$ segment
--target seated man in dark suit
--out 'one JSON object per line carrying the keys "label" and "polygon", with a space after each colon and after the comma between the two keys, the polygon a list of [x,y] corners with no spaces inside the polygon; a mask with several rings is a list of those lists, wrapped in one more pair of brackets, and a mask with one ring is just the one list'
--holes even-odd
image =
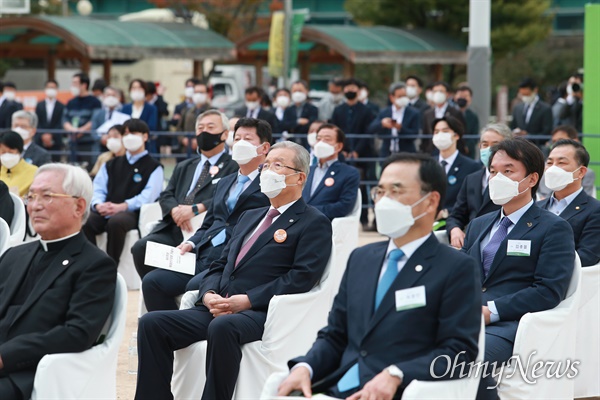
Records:
{"label": "seated man in dark suit", "polygon": [[431,157],[422,154],[398,153],[386,160],[378,186],[372,191],[379,232],[391,240],[375,243],[356,249],[351,255],[326,327],[320,331],[312,348],[306,355],[290,361],[291,375],[279,386],[279,395],[287,395],[293,390],[301,390],[306,398],[321,391],[336,398],[363,399],[399,399],[407,385],[413,380],[451,379],[447,373],[448,363],[438,361],[445,359],[468,363],[474,361],[478,351],[478,335],[481,327],[479,275],[474,260],[439,243],[430,230],[442,205],[446,186],[444,171]]}
{"label": "seated man in dark suit", "polygon": [[477,218],[468,225],[463,250],[477,261],[477,270],[481,273],[482,311],[486,325],[486,349],[484,361],[488,362],[487,377],[481,379],[477,399],[497,399],[496,383],[491,373],[492,368],[509,360],[512,356],[513,346],[520,318],[526,313],[542,311],[554,308],[564,299],[573,273],[575,256],[575,249],[572,230],[569,224],[561,218],[534,205],[535,192],[544,170],[544,160],[542,152],[532,143],[522,138],[517,138],[503,141],[493,147],[490,157],[490,171],[489,192],[493,203],[503,206],[501,210]]}
{"label": "seated man in dark suit", "polygon": [[433,137],[432,141],[435,147],[439,150],[438,161],[443,168],[447,176],[447,192],[439,218],[446,218],[452,211],[462,184],[465,179],[468,175],[481,169],[481,163],[460,154],[458,147],[464,132],[464,126],[457,119],[450,116],[446,116],[436,120],[432,123],[433,133]]}
{"label": "seated man in dark suit", "polygon": [[[283,120],[281,124],[281,130],[286,130],[291,133],[300,134],[299,136],[307,135],[311,124],[318,119],[318,108],[307,101],[309,88],[307,82],[300,80],[293,83],[291,87],[291,98],[292,104],[285,109]],[[306,147],[307,143],[306,144],[303,138],[301,143]]]}
{"label": "seated man in dark suit", "polygon": [[562,139],[555,144],[547,159],[544,177],[546,186],[553,191],[551,196],[537,203],[540,207],[560,216],[570,224],[573,230],[576,250],[581,260],[582,266],[591,266],[600,262],[600,202],[587,194],[583,189],[582,182],[587,171],[590,158],[589,154],[585,148],[580,142],[569,139]]}
{"label": "seated man in dark suit", "polygon": [[94,345],[111,311],[115,294],[117,268],[115,262],[103,252],[89,243],[81,232],[82,224],[87,217],[92,194],[92,184],[86,172],[80,168],[63,164],[46,164],[38,170],[26,198],[28,211],[34,229],[42,239],[9,249],[0,260],[0,399],[5,400],[27,399],[31,397],[37,365],[46,354],[75,352],[87,350]]}
{"label": "seated man in dark suit", "polygon": [[[308,292],[321,278],[331,252],[331,223],[325,216],[303,201],[301,194],[309,170],[309,154],[303,147],[295,143],[284,141],[273,146],[268,154],[260,176],[261,191],[270,198],[271,206],[245,212],[234,229],[232,237],[218,260],[212,263],[199,288],[200,296],[196,307],[186,310],[150,312],[140,319],[138,331],[139,366],[135,399],[173,399],[170,388],[173,368],[173,352],[198,341],[207,340],[206,369],[207,377],[202,399],[207,400],[228,400],[232,397],[238,375],[242,344],[261,340],[271,297],[278,295]],[[190,379],[194,379],[195,371],[190,371]]]}
{"label": "seated man in dark suit", "polygon": [[[510,126],[514,133],[519,136],[530,135],[550,135],[553,125],[553,119],[551,106],[539,98],[537,84],[530,78],[526,78],[520,83],[518,91],[522,102],[515,106],[512,113],[512,120]],[[537,146],[542,146],[546,139],[531,139]]]}
{"label": "seated man in dark suit", "polygon": [[378,115],[376,119],[372,121],[368,128],[370,133],[388,137],[383,138],[379,154],[380,157],[386,157],[393,153],[402,152],[416,152],[415,142],[415,138],[402,139],[401,137],[408,135],[418,135],[420,128],[420,115],[417,109],[408,105],[410,101],[406,94],[406,87],[404,82],[397,82],[390,85],[389,92],[389,99],[392,105],[382,110]]}
{"label": "seated man in dark suit", "polygon": [[449,236],[451,245],[459,249],[464,245],[464,231],[470,221],[480,216],[490,212],[499,210],[501,207],[492,202],[489,196],[488,182],[489,178],[489,171],[488,166],[491,147],[506,139],[511,139],[513,135],[510,129],[505,124],[489,124],[483,128],[480,138],[479,148],[480,152],[480,160],[484,166],[481,169],[468,175],[463,182],[461,186],[452,211],[446,221],[446,229]]}
{"label": "seated man in dark suit", "polygon": [[[41,146],[48,151],[59,151],[63,149],[62,134],[45,132],[46,129],[59,130],[63,130],[62,117],[64,110],[64,104],[57,100],[58,88],[58,84],[55,80],[51,79],[46,81],[44,91],[45,95],[45,99],[37,103],[35,111],[38,118],[38,128],[41,133],[37,135],[35,139],[37,144]],[[59,162],[61,158],[60,155],[52,154],[52,161]]]}
{"label": "seated man in dark suit", "polygon": [[8,226],[10,227],[14,216],[14,203],[10,194],[8,186],[0,179],[0,218],[4,219]]}
{"label": "seated man in dark suit", "polygon": [[161,192],[158,199],[162,212],[162,218],[149,235],[137,241],[132,248],[133,260],[139,275],[143,279],[145,275],[156,268],[148,266],[144,262],[147,242],[152,241],[172,246],[177,246],[182,242],[183,238],[182,230],[193,231],[190,220],[195,216],[208,210],[211,206],[215,189],[219,180],[235,172],[238,167],[225,150],[225,142],[229,129],[229,121],[224,114],[216,110],[209,110],[199,115],[196,124],[196,139],[200,153],[200,157],[195,157],[177,164],[166,189]]}
{"label": "seated man in dark suit", "polygon": [[[203,276],[202,272],[208,269],[211,263],[219,258],[231,235],[242,213],[247,210],[269,206],[269,200],[260,190],[258,175],[260,166],[269,150],[272,137],[271,128],[265,121],[247,118],[240,118],[235,127],[235,143],[233,147],[232,158],[240,166],[238,172],[223,177],[215,186],[207,213],[202,225],[194,235],[178,246],[183,254],[193,250],[197,253],[196,268],[196,279],[189,275],[161,269],[151,271],[143,277],[142,286],[145,304],[148,311],[165,310],[174,310],[178,308],[175,298],[185,292],[186,284],[193,290],[199,287],[199,281]],[[144,238],[137,243],[146,243],[148,239]],[[230,165],[237,165],[231,161]],[[156,237],[156,233],[149,236]]]}
{"label": "seated man in dark suit", "polygon": [[338,160],[339,154],[342,150],[345,142],[345,136],[342,130],[332,124],[323,124],[317,132],[317,142],[314,147],[313,151],[319,162],[311,167],[306,186],[303,190],[303,199],[310,205],[316,208],[324,214],[331,220],[335,218],[347,216],[353,209],[356,202],[360,180],[357,169]]}
{"label": "seated man in dark suit", "polygon": [[51,156],[46,150],[36,144],[33,140],[35,136],[38,122],[38,119],[35,113],[28,111],[21,110],[16,112],[12,115],[12,130],[20,134],[23,139],[24,145],[24,149],[22,157],[28,163],[38,166],[51,162]]}
{"label": "seated man in dark suit", "polygon": [[253,86],[245,89],[245,106],[235,111],[235,116],[240,117],[245,117],[259,119],[266,121],[272,127],[272,132],[279,132],[280,130],[278,120],[274,113],[271,112],[262,108],[260,102],[264,92],[260,87]]}

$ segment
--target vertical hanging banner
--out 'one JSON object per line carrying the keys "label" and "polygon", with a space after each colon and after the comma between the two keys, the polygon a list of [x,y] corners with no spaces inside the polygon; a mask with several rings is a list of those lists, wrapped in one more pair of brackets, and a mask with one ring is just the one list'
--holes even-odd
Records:
{"label": "vertical hanging banner", "polygon": [[291,24],[290,47],[290,70],[296,67],[298,58],[299,48],[299,44],[304,23],[308,15],[309,11],[308,9],[303,9],[301,10],[297,10],[293,12],[292,24]]}
{"label": "vertical hanging banner", "polygon": [[284,60],[284,29],[285,13],[282,11],[277,11],[272,13],[272,19],[269,39],[268,56],[268,71],[270,76],[275,77],[279,77],[283,76]]}

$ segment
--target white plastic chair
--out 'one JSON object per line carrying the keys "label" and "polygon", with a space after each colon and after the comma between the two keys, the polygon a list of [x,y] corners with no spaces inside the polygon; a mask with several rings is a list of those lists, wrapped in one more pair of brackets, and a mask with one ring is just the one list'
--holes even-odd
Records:
{"label": "white plastic chair", "polygon": [[[327,317],[331,305],[332,291],[337,291],[337,287],[333,287],[330,270],[334,267],[335,245],[333,245],[331,255],[320,283],[307,293],[288,295],[274,296],[270,301],[262,340],[247,344],[242,347],[242,359],[234,399],[258,399],[265,381],[274,372],[287,370],[287,361],[308,351],[314,340],[319,329],[326,325]],[[202,341],[175,352],[174,372],[172,383],[172,389],[175,399],[201,399],[206,378],[205,363],[206,341]],[[198,297],[198,290],[184,294],[180,309],[191,308]]]}
{"label": "white plastic chair", "polygon": [[10,249],[10,228],[4,219],[0,218],[0,257],[9,247]]}
{"label": "white plastic chair", "polygon": [[157,223],[162,219],[162,211],[159,203],[157,201],[152,203],[144,204],[141,206],[138,225],[140,234],[142,238],[149,234]]}
{"label": "white plastic chair", "polygon": [[10,243],[11,247],[22,243],[25,237],[26,225],[26,213],[25,206],[21,198],[13,193],[9,193],[12,199],[14,204],[14,215],[10,227],[11,236],[10,237]]}
{"label": "white plastic chair", "polygon": [[[139,290],[141,286],[141,280],[136,269],[131,252],[131,248],[140,237],[137,229],[129,230],[125,237],[124,246],[119,260],[118,271],[124,278],[129,290]],[[107,241],[107,233],[104,232],[96,236],[97,247],[105,251],[106,251]]]}
{"label": "white plastic chair", "polygon": [[[501,399],[574,399],[574,379],[568,378],[566,374],[560,378],[547,377],[548,366],[541,369],[542,376],[537,378],[532,377],[533,366],[539,361],[545,363],[549,361],[556,363],[549,371],[555,371],[557,362],[561,362],[560,372],[564,372],[566,363],[575,361],[577,318],[581,295],[581,279],[582,271],[580,259],[576,254],[575,264],[571,281],[568,289],[566,298],[557,306],[550,310],[525,314],[520,320],[514,344],[513,355],[519,355],[521,360],[521,368],[514,359],[510,365],[505,367],[501,382],[498,387],[498,393]],[[526,377],[530,382],[535,381],[535,385],[528,383],[522,375],[520,368],[525,370],[529,361]],[[537,370],[536,376],[541,373]]]}
{"label": "white plastic chair", "polygon": [[63,400],[72,399],[117,399],[116,385],[117,363],[119,348],[124,335],[125,327],[127,303],[127,290],[125,282],[122,276],[118,273],[114,304],[110,317],[111,321],[104,342],[80,353],[63,353],[47,355],[43,357],[37,367],[32,396],[32,400],[51,399],[59,399]]}
{"label": "white plastic chair", "polygon": [[575,378],[575,398],[600,397],[600,264],[582,268],[581,289],[581,298],[577,325],[576,344],[576,350],[574,360],[580,361],[578,368],[579,372]]}

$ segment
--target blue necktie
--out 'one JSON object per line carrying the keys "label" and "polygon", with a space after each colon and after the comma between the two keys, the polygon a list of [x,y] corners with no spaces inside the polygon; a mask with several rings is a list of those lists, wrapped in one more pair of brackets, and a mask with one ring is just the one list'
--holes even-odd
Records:
{"label": "blue necktie", "polygon": [[[404,252],[400,249],[396,249],[391,251],[388,257],[388,261],[386,270],[380,280],[376,290],[375,309],[376,311],[379,306],[381,301],[395,279],[398,273],[397,263],[404,256]],[[360,386],[360,380],[358,363],[356,363],[348,370],[338,382],[337,386],[339,391],[342,393]]]}
{"label": "blue necktie", "polygon": [[249,177],[244,175],[239,174],[238,177],[236,187],[227,200],[227,206],[229,211],[231,212],[235,206],[236,203],[239,197],[243,190],[243,188],[245,184],[249,179]]}
{"label": "blue necktie", "polygon": [[487,277],[494,259],[494,257],[498,250],[501,243],[506,237],[508,233],[508,228],[512,225],[512,221],[508,217],[503,217],[501,221],[498,229],[483,250],[482,254],[483,258],[483,264],[484,278]]}

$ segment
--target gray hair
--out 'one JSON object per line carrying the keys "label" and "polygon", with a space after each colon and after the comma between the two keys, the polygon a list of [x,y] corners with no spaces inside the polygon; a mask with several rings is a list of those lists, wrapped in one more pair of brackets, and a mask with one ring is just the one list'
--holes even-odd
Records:
{"label": "gray hair", "polygon": [[401,81],[400,81],[392,83],[389,87],[388,92],[389,95],[394,95],[395,92],[400,89],[405,89],[406,87],[406,86],[405,82]]}
{"label": "gray hair", "polygon": [[32,112],[24,110],[20,110],[13,113],[11,119],[11,123],[14,124],[15,120],[18,119],[24,119],[28,120],[30,127],[34,129],[37,129],[38,122],[38,118],[36,114]]}
{"label": "gray hair", "polygon": [[113,86],[109,86],[111,85],[107,86],[103,89],[103,93],[106,93],[106,91],[111,90],[117,93],[118,94],[120,94],[120,90],[117,88]]}
{"label": "gray hair", "polygon": [[82,168],[66,164],[58,163],[50,163],[42,166],[37,170],[35,176],[45,172],[57,173],[63,175],[62,186],[65,193],[66,194],[79,197],[84,199],[86,203],[86,208],[82,220],[83,225],[86,221],[90,212],[90,205],[93,193],[93,186],[92,181],[87,172]]}
{"label": "gray hair", "polygon": [[221,119],[224,130],[228,131],[230,130],[229,125],[229,120],[227,116],[219,111],[214,109],[210,109],[202,113],[197,117],[195,125],[195,129],[197,130],[200,121],[205,117],[211,115],[217,115],[221,117]]}
{"label": "gray hair", "polygon": [[487,131],[491,131],[496,133],[500,135],[505,139],[503,140],[511,139],[515,136],[514,135],[510,128],[505,124],[501,123],[492,123],[485,126],[484,126],[482,130],[480,135]]}
{"label": "gray hair", "polygon": [[[308,176],[310,168],[310,156],[307,150],[302,146],[294,142],[288,141],[283,141],[277,143],[271,147],[271,151],[277,149],[290,149],[295,152],[295,156],[293,160],[294,167],[304,173]],[[307,183],[305,179],[303,186]]]}

